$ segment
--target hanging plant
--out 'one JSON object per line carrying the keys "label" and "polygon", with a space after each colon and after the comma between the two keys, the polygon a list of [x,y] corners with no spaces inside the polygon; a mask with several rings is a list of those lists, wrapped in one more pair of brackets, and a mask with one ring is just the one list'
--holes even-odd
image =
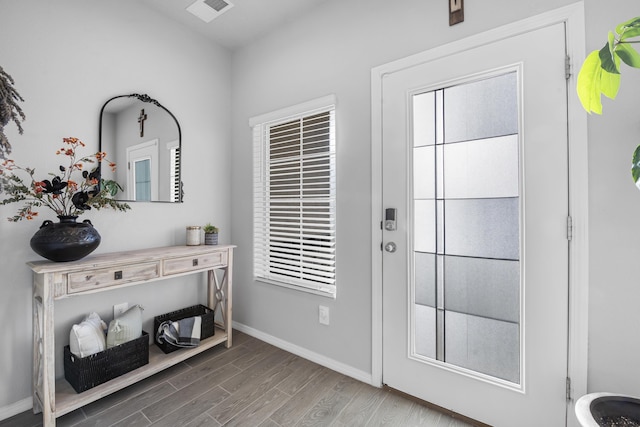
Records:
{"label": "hanging plant", "polygon": [[11,153],[11,146],[4,132],[4,128],[11,120],[15,123],[20,134],[24,132],[21,123],[26,117],[17,102],[24,102],[24,100],[13,86],[14,82],[13,78],[0,67],[0,159],[6,159],[6,156]]}
{"label": "hanging plant", "polygon": [[[602,95],[615,100],[619,90],[621,81],[621,62],[633,68],[640,68],[640,55],[631,44],[640,43],[636,38],[640,37],[640,17],[636,17],[617,26],[614,32],[609,32],[607,41],[602,49],[591,52],[584,61],[577,78],[577,93],[583,107],[588,113],[602,114]],[[640,145],[635,150],[632,160],[632,177],[636,186],[640,189]]]}

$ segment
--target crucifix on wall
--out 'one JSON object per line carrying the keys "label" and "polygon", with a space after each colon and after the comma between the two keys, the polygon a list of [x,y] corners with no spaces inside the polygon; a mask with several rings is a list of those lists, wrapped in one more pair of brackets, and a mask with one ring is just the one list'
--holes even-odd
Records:
{"label": "crucifix on wall", "polygon": [[138,118],[138,122],[140,125],[140,137],[143,137],[144,135],[144,122],[147,118],[147,114],[145,114],[144,109],[141,109],[140,115]]}

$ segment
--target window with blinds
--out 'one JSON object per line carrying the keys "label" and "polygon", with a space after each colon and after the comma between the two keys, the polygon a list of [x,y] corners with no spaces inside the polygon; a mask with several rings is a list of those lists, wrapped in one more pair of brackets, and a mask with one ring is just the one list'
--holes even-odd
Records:
{"label": "window with blinds", "polygon": [[336,198],[334,105],[278,120],[254,124],[254,272],[257,279],[268,282],[335,297],[336,289],[335,282]]}
{"label": "window with blinds", "polygon": [[175,146],[170,149],[170,175],[169,179],[172,185],[171,189],[170,200],[172,202],[177,202],[182,201],[181,196],[180,161],[180,146]]}

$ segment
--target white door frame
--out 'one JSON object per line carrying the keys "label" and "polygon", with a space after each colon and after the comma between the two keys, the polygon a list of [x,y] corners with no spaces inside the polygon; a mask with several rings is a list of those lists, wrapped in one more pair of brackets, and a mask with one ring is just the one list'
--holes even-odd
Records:
{"label": "white door frame", "polygon": [[564,23],[566,30],[567,52],[570,59],[570,76],[568,84],[569,210],[572,220],[572,235],[569,257],[569,310],[568,375],[571,379],[571,399],[568,410],[568,427],[579,426],[573,410],[576,400],[587,392],[588,332],[588,171],[587,144],[587,115],[582,108],[575,92],[577,73],[585,54],[585,26],[584,5],[582,1],[494,29],[383,65],[373,68],[371,72],[372,118],[372,253],[372,385],[381,386],[383,377],[382,366],[383,339],[382,330],[382,252],[379,244],[382,240],[381,224],[384,207],[382,203],[382,86],[385,75],[507,38],[558,23]]}

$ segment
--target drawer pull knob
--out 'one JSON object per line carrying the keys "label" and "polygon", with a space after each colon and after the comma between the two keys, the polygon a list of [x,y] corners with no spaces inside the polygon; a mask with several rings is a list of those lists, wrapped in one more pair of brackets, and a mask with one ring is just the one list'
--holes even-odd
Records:
{"label": "drawer pull knob", "polygon": [[116,271],[114,274],[114,280],[118,280],[122,279],[123,275],[122,276],[122,271]]}
{"label": "drawer pull knob", "polygon": [[193,259],[192,261],[192,265],[194,266],[198,266],[198,259]]}

